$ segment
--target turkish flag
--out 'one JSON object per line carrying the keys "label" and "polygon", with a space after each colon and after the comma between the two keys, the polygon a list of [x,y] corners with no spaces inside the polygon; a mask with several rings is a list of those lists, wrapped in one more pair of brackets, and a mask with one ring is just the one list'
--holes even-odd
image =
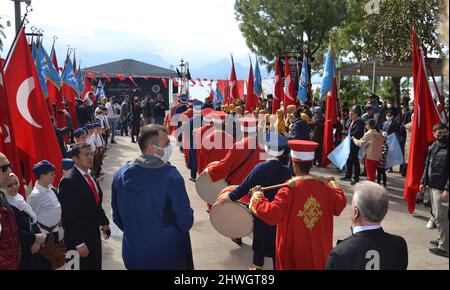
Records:
{"label": "turkish flag", "polygon": [[105,72],[102,72],[102,74],[108,82],[108,84],[111,80],[110,76],[108,76],[110,75]]}
{"label": "turkish flag", "polygon": [[333,78],[331,96],[327,96],[326,107],[326,112],[324,128],[323,150],[322,153],[322,167],[327,167],[330,163],[330,162],[327,156],[334,150],[333,133],[333,126],[337,119],[337,89],[336,78]]}
{"label": "turkish flag", "polygon": [[296,96],[294,86],[292,75],[287,55],[285,58],[285,80],[284,101],[284,108],[286,108],[290,105],[294,105],[297,106],[296,100]]}
{"label": "turkish flag", "polygon": [[[84,81],[84,89],[81,95],[82,100],[85,100],[91,92],[94,93],[93,87],[92,86],[87,76],[85,76]],[[93,103],[94,105],[96,100],[95,94],[94,97],[91,99]]]}
{"label": "turkish flag", "polygon": [[174,78],[172,79],[174,87],[177,87],[178,89],[179,85],[178,81]]}
{"label": "turkish flag", "polygon": [[[61,178],[61,164],[62,156],[55,133],[54,128],[49,116],[42,93],[36,71],[25,34],[24,27],[22,27],[19,32],[10,52],[10,56],[5,65],[5,81],[8,98],[9,111],[11,115],[11,120],[14,120],[13,126],[15,143],[19,152],[19,156],[26,156],[26,160],[24,159],[25,172],[30,173],[34,164],[45,159],[55,165],[56,169],[55,185],[58,184]],[[36,179],[34,175],[28,174],[33,181]]]}
{"label": "turkish flag", "polygon": [[230,80],[229,84],[230,88],[230,103],[233,103],[235,100],[240,99],[241,99],[239,96],[238,84],[235,69],[234,60],[232,56],[232,66]]}
{"label": "turkish flag", "polygon": [[137,85],[132,75],[129,75],[128,77],[131,82],[132,82],[134,86],[138,86]]}
{"label": "turkish flag", "polygon": [[[57,111],[64,110],[65,108],[62,97],[61,92],[52,82],[48,81],[47,82],[48,94],[50,99],[56,104],[56,109]],[[58,128],[62,128],[66,127],[67,123],[67,121],[65,115],[56,113],[56,121]],[[52,49],[50,58],[55,68],[59,68],[55,49],[54,46]],[[66,134],[65,138],[68,142],[68,138]]]}
{"label": "turkish flag", "polygon": [[124,78],[121,74],[118,73],[113,74],[121,81],[124,81],[125,80],[125,76]]}
{"label": "turkish flag", "polygon": [[12,141],[15,140],[14,132],[10,114],[9,109],[7,94],[4,82],[3,68],[2,61],[0,61],[0,152],[6,155],[8,159],[12,165],[12,171],[18,176],[20,184],[19,192],[25,199],[26,196],[23,184],[23,180],[21,171],[20,166],[20,162],[16,146]]}
{"label": "turkish flag", "polygon": [[433,135],[433,126],[441,122],[437,109],[433,100],[429,86],[424,63],[424,57],[422,51],[416,44],[416,34],[413,30],[413,74],[414,104],[414,112],[413,125],[409,157],[404,192],[404,198],[408,203],[408,209],[411,214],[415,209],[415,204],[416,194],[419,190],[420,182],[424,169],[426,156],[429,146],[435,139]]}
{"label": "turkish flag", "polygon": [[275,69],[275,82],[273,99],[272,110],[272,114],[276,114],[276,110],[280,109],[280,104],[282,100],[283,102],[284,95],[282,83],[282,79],[279,64],[279,60],[280,59],[276,58]]}
{"label": "turkish flag", "polygon": [[62,99],[66,101],[68,105],[68,110],[70,115],[71,115],[73,123],[73,130],[75,130],[78,128],[77,109],[77,104],[76,99],[77,95],[75,91],[72,87],[65,83],[62,84],[61,91]]}
{"label": "turkish flag", "polygon": [[165,78],[161,78],[162,83],[164,88],[167,89],[168,87],[167,80]]}
{"label": "turkish flag", "polygon": [[247,83],[247,93],[245,105],[245,111],[253,112],[257,106],[258,104],[258,98],[254,93],[254,79],[252,63],[250,67],[248,82]]}

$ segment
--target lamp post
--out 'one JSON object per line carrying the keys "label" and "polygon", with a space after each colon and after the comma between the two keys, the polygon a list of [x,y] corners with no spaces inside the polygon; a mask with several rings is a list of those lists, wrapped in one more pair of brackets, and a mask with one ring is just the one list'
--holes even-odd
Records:
{"label": "lamp post", "polygon": [[21,3],[24,2],[29,6],[31,5],[31,0],[10,0],[14,2],[15,6],[15,17],[16,35],[19,31],[22,20],[21,9]]}

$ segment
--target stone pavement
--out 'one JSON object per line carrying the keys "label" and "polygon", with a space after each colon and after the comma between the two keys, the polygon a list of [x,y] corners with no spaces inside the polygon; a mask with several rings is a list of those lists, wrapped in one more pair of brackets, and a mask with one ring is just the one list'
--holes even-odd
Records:
{"label": "stone pavement", "polygon": [[[178,168],[185,180],[186,186],[194,213],[194,224],[190,232],[191,236],[195,268],[199,270],[245,270],[252,262],[251,236],[243,239],[244,244],[241,248],[227,238],[222,236],[214,230],[210,222],[205,203],[198,196],[193,182],[189,181],[189,173],[184,164],[184,156],[174,147],[171,163]],[[388,188],[390,196],[390,210],[383,224],[384,229],[390,233],[400,235],[406,239],[409,251],[409,269],[421,269],[425,270],[434,269],[449,270],[449,260],[429,253],[430,241],[437,238],[437,231],[425,229],[426,224],[430,215],[429,209],[419,204],[414,215],[408,213],[407,206],[403,199],[403,188],[404,178],[397,173],[388,173]],[[104,195],[103,206],[111,222],[112,236],[110,240],[103,242],[103,269],[114,270],[125,269],[121,257],[121,231],[112,223],[110,200],[111,184],[114,173],[123,163],[133,160],[139,153],[138,145],[131,143],[130,137],[117,137],[117,143],[107,153],[104,166],[104,180],[102,184]],[[350,235],[350,208],[352,193],[349,182],[339,182],[346,194],[349,203],[340,216],[335,218],[334,227],[334,244],[339,239],[343,239]],[[312,173],[323,175],[341,177],[334,168],[324,169],[315,168]],[[272,269],[272,260],[266,257],[265,264],[265,269]]]}

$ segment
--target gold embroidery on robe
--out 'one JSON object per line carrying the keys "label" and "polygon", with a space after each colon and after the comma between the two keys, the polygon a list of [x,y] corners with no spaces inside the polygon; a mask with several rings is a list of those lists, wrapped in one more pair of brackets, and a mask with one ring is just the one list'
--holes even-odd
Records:
{"label": "gold embroidery on robe", "polygon": [[317,223],[319,219],[323,214],[322,210],[321,212],[321,207],[317,199],[312,196],[309,197],[305,203],[304,206],[303,210],[299,211],[299,212],[297,216],[303,218],[307,229],[312,230],[315,226]]}

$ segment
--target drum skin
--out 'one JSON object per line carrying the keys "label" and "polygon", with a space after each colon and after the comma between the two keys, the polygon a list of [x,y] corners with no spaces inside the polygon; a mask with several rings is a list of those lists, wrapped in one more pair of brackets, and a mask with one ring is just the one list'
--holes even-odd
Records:
{"label": "drum skin", "polygon": [[208,168],[213,165],[218,163],[218,160],[209,164],[208,166],[200,175],[196,180],[195,185],[196,190],[201,199],[211,206],[215,201],[220,192],[228,185],[225,180],[220,180],[214,183],[208,173]]}
{"label": "drum skin", "polygon": [[[248,208],[248,201],[247,204],[239,202],[226,202],[221,205],[217,205],[213,206],[210,212],[210,219],[211,223],[216,230],[217,231],[224,236],[231,238],[241,238],[250,235],[253,230],[253,217]],[[234,190],[237,186],[230,186],[221,191],[217,199],[224,194],[228,194]],[[246,195],[242,200],[248,199]]]}

